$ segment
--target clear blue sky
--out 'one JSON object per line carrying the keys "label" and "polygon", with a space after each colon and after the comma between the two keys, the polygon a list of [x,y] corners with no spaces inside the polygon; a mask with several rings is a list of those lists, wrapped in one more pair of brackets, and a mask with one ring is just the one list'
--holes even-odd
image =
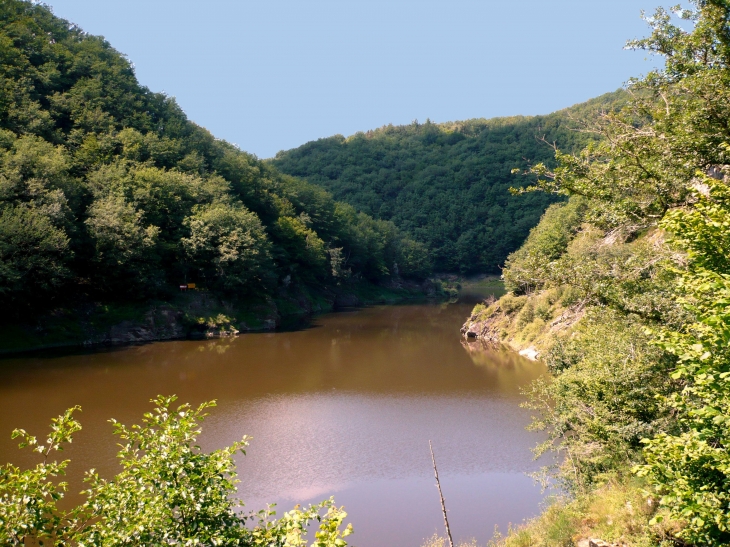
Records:
{"label": "clear blue sky", "polygon": [[660,0],[386,0],[48,0],[57,15],[80,25],[86,32],[105,36],[116,49],[128,55],[142,84],[175,97],[190,118],[216,135],[264,158],[308,141],[340,133],[346,135],[390,123],[405,124],[415,119],[441,122],[479,117],[548,113],[620,87],[629,77],[643,74],[657,61],[640,52],[623,51],[625,40],[645,35],[648,29],[638,15],[642,8],[652,12]]}

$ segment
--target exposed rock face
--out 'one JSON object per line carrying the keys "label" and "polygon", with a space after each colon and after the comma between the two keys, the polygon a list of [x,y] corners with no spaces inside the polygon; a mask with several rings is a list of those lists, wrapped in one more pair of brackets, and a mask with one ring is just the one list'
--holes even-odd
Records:
{"label": "exposed rock face", "polygon": [[[378,303],[392,303],[435,293],[436,285],[430,280],[422,282],[395,280],[384,288],[398,289],[402,294],[392,295],[385,292],[381,295],[368,296],[368,290],[358,296],[347,291],[349,287],[325,287],[313,294],[294,290],[282,290],[278,298],[244,306],[223,300],[206,291],[193,291],[178,295],[169,303],[156,303],[148,307],[137,301],[126,307],[106,306],[96,302],[83,302],[72,308],[61,308],[39,318],[32,323],[17,325],[19,342],[0,347],[0,354],[4,354],[61,347],[67,347],[139,344],[154,341],[189,338],[201,340],[212,338],[237,336],[240,332],[269,331],[279,328],[283,322],[297,321],[305,317],[339,308],[353,307]],[[355,284],[350,290],[356,292],[361,288]]]}
{"label": "exposed rock face", "polygon": [[[467,343],[463,345],[470,351],[477,351],[487,349],[493,349],[501,344],[498,328],[494,321],[490,318],[479,320],[473,316],[462,327],[461,332]],[[539,357],[539,352],[535,347],[518,349],[519,355],[531,360],[536,361]]]}
{"label": "exposed rock face", "polygon": [[461,332],[464,337],[468,339],[478,339],[496,344],[500,343],[499,334],[493,322],[488,319],[479,321],[474,315],[462,326]]}
{"label": "exposed rock face", "polygon": [[539,358],[540,354],[538,350],[534,346],[530,346],[530,347],[523,349],[519,351],[519,355],[525,357],[530,360],[535,361]]}
{"label": "exposed rock face", "polygon": [[353,294],[341,293],[336,295],[334,302],[334,307],[337,308],[356,307],[361,305],[361,303],[357,296]]}
{"label": "exposed rock face", "polygon": [[461,334],[470,347],[470,351],[474,351],[479,346],[474,344],[475,340],[481,342],[483,346],[492,347],[499,345],[504,345],[519,353],[523,357],[535,361],[542,357],[555,336],[565,336],[584,315],[585,311],[581,304],[558,310],[548,322],[543,322],[537,333],[533,331],[532,336],[525,338],[521,336],[520,328],[515,323],[518,319],[519,311],[504,309],[498,301],[496,305],[492,305],[481,313],[473,314],[461,328]]}
{"label": "exposed rock face", "polygon": [[108,332],[87,341],[86,344],[121,344],[140,343],[155,340],[166,340],[185,337],[186,331],[182,321],[183,316],[182,312],[166,306],[150,309],[141,322],[125,320],[111,327]]}

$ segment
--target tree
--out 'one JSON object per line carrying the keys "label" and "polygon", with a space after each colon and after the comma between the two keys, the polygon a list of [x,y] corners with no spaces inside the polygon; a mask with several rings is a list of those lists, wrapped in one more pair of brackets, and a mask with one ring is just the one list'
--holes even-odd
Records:
{"label": "tree", "polygon": [[[330,500],[302,509],[296,508],[274,520],[275,513],[270,510],[253,515],[240,512],[242,503],[234,497],[237,483],[234,456],[239,451],[245,454],[246,437],[228,447],[206,454],[196,444],[204,414],[216,402],[206,402],[195,408],[186,404],[174,407],[175,397],[156,397],[154,409],[144,415],[142,424],[128,427],[112,420],[115,433],[122,442],[119,456],[123,471],[106,481],[92,470],[86,473],[86,502],[68,511],[62,511],[56,504],[68,486],[55,478],[64,474],[69,461],[48,461],[52,452],[60,450],[82,426],[71,415],[80,408],[75,407],[53,421],[51,434],[45,444],[22,430],[15,430],[12,438],[21,437],[21,448],[30,446],[44,458],[35,468],[23,471],[9,463],[0,468],[0,541],[4,545],[20,547],[27,536],[50,540],[65,546],[77,545],[106,547],[142,545],[190,546],[307,547],[306,532],[312,521],[320,523],[311,547],[346,547],[345,539],[352,531],[350,524],[343,530],[341,526],[347,514]],[[245,526],[250,519],[254,526]]]}
{"label": "tree", "polygon": [[120,195],[110,195],[94,201],[88,210],[88,217],[85,223],[95,246],[94,260],[108,281],[128,288],[133,287],[137,290],[144,288],[145,292],[150,292],[151,288],[160,283],[159,274],[159,257],[155,249],[160,231],[156,225],[143,225],[143,214],[137,210]]}
{"label": "tree", "polygon": [[[656,255],[654,263],[666,258],[664,267],[677,278],[671,287],[672,298],[685,308],[683,322],[655,314],[649,330],[653,343],[674,363],[671,378],[677,385],[672,393],[652,393],[674,418],[671,426],[643,439],[645,461],[634,470],[646,478],[671,518],[683,524],[679,534],[682,540],[698,545],[730,545],[730,440],[727,417],[730,410],[730,352],[730,281],[727,252],[730,235],[729,151],[730,131],[730,3],[724,0],[695,0],[691,9],[658,10],[647,20],[652,28],[651,36],[628,45],[664,56],[665,67],[631,83],[633,97],[629,109],[605,117],[597,128],[605,139],[574,156],[557,152],[558,167],[552,170],[541,164],[530,171],[540,177],[535,187],[550,191],[585,197],[588,209],[585,218],[607,230],[622,230],[629,240],[658,227],[668,234],[674,257]],[[692,27],[685,31],[673,17],[681,18]]]}
{"label": "tree", "polygon": [[69,246],[69,239],[62,229],[57,228],[43,212],[31,207],[21,205],[0,207],[0,298],[6,302],[12,301],[29,303],[53,295],[54,290],[60,288],[69,277],[70,272],[67,264],[72,256]]}
{"label": "tree", "polygon": [[281,246],[287,253],[287,261],[290,268],[303,270],[298,274],[306,276],[310,274],[320,278],[325,274],[326,256],[325,244],[314,230],[310,228],[311,220],[306,214],[299,217],[281,216],[277,221],[277,235]]}
{"label": "tree", "polygon": [[24,537],[49,538],[65,544],[73,538],[77,511],[64,512],[58,508],[57,502],[62,499],[67,488],[67,482],[57,482],[56,477],[63,476],[70,461],[49,461],[50,456],[55,452],[62,451],[65,444],[71,442],[73,434],[81,429],[80,423],[73,418],[73,413],[80,407],[75,407],[68,410],[62,415],[52,420],[51,431],[45,442],[38,443],[38,439],[20,428],[13,431],[12,438],[21,438],[20,448],[30,447],[42,456],[42,461],[31,469],[23,470],[9,463],[0,468],[0,541],[3,545],[14,546],[24,545]]}
{"label": "tree", "polygon": [[184,224],[190,229],[190,236],[182,239],[182,244],[192,265],[198,268],[204,280],[229,292],[253,293],[266,287],[270,268],[270,245],[263,227],[258,217],[239,203],[218,203],[195,207],[192,215],[186,218]]}

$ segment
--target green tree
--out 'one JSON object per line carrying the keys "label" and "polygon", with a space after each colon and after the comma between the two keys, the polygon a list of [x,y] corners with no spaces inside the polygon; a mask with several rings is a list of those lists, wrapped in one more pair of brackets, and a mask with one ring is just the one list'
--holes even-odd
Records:
{"label": "green tree", "polygon": [[[547,116],[478,119],[438,124],[431,123],[396,126],[390,125],[346,138],[339,135],[307,143],[297,148],[277,154],[271,163],[285,173],[307,179],[332,193],[334,197],[379,220],[392,221],[405,235],[427,246],[436,270],[466,273],[499,272],[508,254],[517,249],[548,206],[559,197],[543,194],[524,195],[516,199],[510,197],[508,189],[514,182],[509,170],[516,165],[526,166],[540,161],[552,163],[553,149],[547,142],[554,142],[565,151],[577,151],[598,135],[575,130],[600,116],[601,111],[615,109],[626,101],[628,94],[619,91]],[[324,233],[316,223],[313,228],[320,234]]]}
{"label": "green tree", "polygon": [[323,275],[327,257],[324,243],[315,231],[310,228],[311,222],[308,216],[303,215],[299,217],[281,216],[277,221],[277,233],[281,247],[288,253],[287,260],[289,265],[303,267],[303,274],[311,273],[319,278]]}
{"label": "green tree", "polygon": [[730,276],[727,272],[727,247],[723,244],[730,239],[730,194],[727,183],[704,177],[704,186],[694,192],[696,202],[691,209],[676,209],[668,213],[662,225],[674,234],[676,244],[688,252],[691,267],[680,276],[682,301],[697,317],[698,321],[681,330],[661,329],[656,333],[661,347],[677,358],[677,365],[671,376],[682,384],[682,389],[666,398],[666,403],[677,415],[680,432],[668,432],[646,440],[646,463],[636,468],[638,473],[648,477],[660,498],[660,503],[669,509],[671,517],[687,523],[681,537],[700,545],[730,545],[730,418],[730,352],[727,347],[730,336]]}
{"label": "green tree", "polygon": [[[557,153],[558,167],[553,170],[539,164],[531,172],[542,177],[536,187],[555,192],[583,196],[587,203],[586,219],[604,230],[652,243],[651,235],[657,226],[670,236],[670,254],[663,252],[660,237],[653,237],[654,253],[645,257],[674,276],[669,297],[685,308],[679,322],[664,314],[644,314],[652,341],[672,363],[671,379],[674,384],[671,393],[649,390],[641,397],[655,396],[673,418],[666,426],[643,439],[645,461],[634,468],[648,480],[668,514],[681,524],[680,539],[695,545],[730,545],[730,465],[728,429],[730,358],[727,351],[730,328],[730,279],[728,275],[727,243],[730,239],[730,195],[727,190],[730,101],[730,6],[725,0],[696,0],[691,9],[658,10],[648,20],[653,34],[628,45],[664,56],[665,68],[632,83],[633,99],[628,109],[604,118],[597,129],[606,137],[577,156]],[[648,275],[632,281],[635,294],[646,285]],[[621,309],[621,298],[605,298],[610,306]],[[674,21],[684,18],[686,29]],[[605,288],[616,289],[616,283]]]}
{"label": "green tree", "polygon": [[0,207],[0,293],[2,299],[7,303],[11,301],[20,302],[26,297],[33,298],[53,296],[53,291],[58,289],[68,280],[70,273],[68,266],[72,253],[69,247],[69,239],[62,229],[57,228],[43,211],[20,205]]}
{"label": "green tree", "polygon": [[206,454],[197,445],[201,422],[215,402],[204,403],[194,409],[189,405],[172,406],[176,398],[159,396],[154,401],[154,409],[144,415],[142,423],[128,427],[113,420],[114,432],[122,441],[119,453],[122,471],[111,479],[102,479],[93,469],[86,474],[86,501],[78,507],[63,512],[57,505],[68,485],[56,479],[64,473],[70,461],[48,461],[51,454],[62,449],[82,426],[71,416],[78,406],[54,420],[46,444],[22,430],[15,430],[12,438],[21,437],[21,448],[32,446],[44,459],[35,468],[24,471],[10,464],[0,467],[0,541],[7,546],[23,546],[26,537],[48,540],[64,546],[150,546],[165,545],[182,546],[305,547],[310,544],[306,537],[310,523],[319,523],[311,547],[346,547],[345,538],[353,531],[350,525],[342,529],[346,513],[331,500],[302,509],[298,507],[275,519],[273,510],[263,511],[256,515],[242,513],[242,503],[235,496],[237,482],[234,455],[245,450],[247,437],[227,447]]}
{"label": "green tree", "polygon": [[62,415],[52,420],[51,431],[44,442],[39,443],[37,438],[20,429],[13,430],[12,439],[21,438],[20,448],[30,447],[42,457],[42,461],[33,468],[23,470],[9,463],[0,468],[0,541],[3,545],[14,546],[23,545],[26,536],[60,541],[63,545],[72,540],[77,523],[76,511],[63,512],[56,503],[63,498],[68,485],[56,478],[64,476],[70,460],[59,461],[48,460],[54,452],[62,451],[64,445],[70,442],[73,434],[81,429],[81,425],[72,416],[80,407],[75,407],[68,410]]}
{"label": "green tree", "polygon": [[530,231],[528,238],[522,246],[508,257],[505,266],[503,277],[507,289],[520,294],[543,288],[551,276],[549,271],[551,264],[565,253],[570,242],[582,223],[585,206],[580,198],[574,197],[566,204],[554,204],[547,209],[538,225]]}
{"label": "green tree", "polygon": [[192,265],[196,266],[204,280],[227,291],[250,293],[265,288],[270,270],[270,246],[263,227],[257,216],[241,204],[219,203],[195,207],[193,214],[185,219],[185,225],[190,229],[190,236],[182,240],[183,247]]}
{"label": "green tree", "polygon": [[116,287],[123,286],[137,290],[143,287],[147,291],[159,283],[159,257],[155,249],[160,230],[156,225],[143,225],[143,214],[137,210],[121,196],[111,195],[94,201],[87,211],[88,217],[85,223],[95,246],[94,260],[102,271],[106,272],[104,276],[110,282],[115,283]]}
{"label": "green tree", "polygon": [[[59,303],[38,287],[65,287],[64,298],[75,306],[135,295],[138,299],[167,298],[182,279],[199,280],[216,292],[224,291],[255,299],[281,296],[273,291],[316,291],[328,285],[365,278],[381,282],[392,274],[393,252],[404,235],[382,224],[378,231],[382,246],[366,236],[359,216],[337,214],[341,207],[327,191],[304,180],[284,175],[271,165],[224,142],[189,120],[173,99],[151,91],[137,82],[131,63],[102,38],[89,35],[76,26],[55,16],[47,6],[27,0],[0,1],[0,209],[6,211],[5,224],[5,257],[0,282],[3,301],[21,301],[38,314]],[[46,244],[39,246],[38,281],[27,279],[22,262],[34,261],[12,231],[22,205],[25,216],[45,216],[49,225],[35,221],[28,242],[44,231]],[[342,249],[337,268],[327,268],[327,249]],[[282,289],[274,282],[294,272],[301,282]],[[64,235],[66,252],[50,252],[54,244],[58,250]]]}

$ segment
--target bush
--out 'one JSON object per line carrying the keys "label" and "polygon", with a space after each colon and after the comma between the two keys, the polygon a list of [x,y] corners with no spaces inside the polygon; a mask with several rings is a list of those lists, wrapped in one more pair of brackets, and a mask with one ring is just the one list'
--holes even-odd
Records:
{"label": "bush", "polygon": [[509,315],[514,313],[522,309],[528,301],[527,296],[517,296],[509,293],[500,298],[499,303],[500,309],[505,313]]}
{"label": "bush", "polygon": [[507,258],[503,272],[503,277],[506,289],[520,295],[544,287],[550,280],[550,275],[548,270],[550,262],[560,257],[566,250],[582,221],[586,207],[584,201],[576,197],[566,203],[554,204],[547,209],[537,226],[531,230],[524,244]]}
{"label": "bush", "polygon": [[590,310],[575,328],[572,336],[557,339],[544,358],[554,377],[550,383],[536,381],[530,389],[529,407],[541,413],[531,428],[548,432],[548,441],[539,447],[538,453],[554,450],[570,456],[562,460],[560,477],[566,486],[574,491],[581,491],[605,475],[642,461],[642,438],[673,429],[670,409],[656,397],[660,394],[667,394],[676,389],[676,383],[668,376],[675,360],[652,344],[641,322],[609,309]]}
{"label": "bush", "polygon": [[184,220],[190,231],[190,237],[182,239],[182,243],[191,263],[197,267],[201,273],[202,279],[214,287],[229,291],[253,292],[266,286],[267,276],[270,269],[270,244],[258,217],[239,204],[216,203],[209,205],[197,207],[192,215]]}
{"label": "bush", "polygon": [[534,304],[532,300],[528,300],[521,309],[517,316],[516,320],[517,328],[519,329],[523,329],[535,319],[535,308]]}
{"label": "bush", "polygon": [[543,301],[539,302],[534,311],[535,316],[545,321],[549,321],[552,317],[552,312],[551,307],[547,298],[546,297]]}
{"label": "bush", "polygon": [[[345,547],[344,538],[352,532],[351,526],[341,529],[346,513],[330,500],[304,509],[295,508],[277,520],[272,519],[273,513],[265,510],[256,516],[240,512],[241,502],[234,497],[236,477],[234,453],[244,452],[248,437],[228,447],[209,453],[202,452],[196,444],[205,410],[215,405],[213,401],[192,409],[190,405],[172,406],[175,396],[155,398],[153,411],[145,414],[141,425],[125,426],[112,420],[115,432],[121,441],[120,460],[123,470],[111,480],[105,480],[92,470],[87,473],[86,503],[66,511],[57,505],[68,485],[56,479],[64,474],[69,461],[58,462],[49,459],[54,452],[61,450],[82,427],[72,416],[77,406],[52,421],[52,432],[44,443],[22,430],[16,430],[12,437],[21,439],[21,447],[31,447],[44,458],[35,468],[23,471],[9,463],[0,468],[0,544],[15,547],[28,544],[28,540],[50,540],[62,545],[80,545],[106,547],[137,545],[220,545],[250,547],[269,547],[273,545],[308,545],[305,536],[310,522],[319,522],[315,546],[320,547]],[[249,520],[256,522],[253,526],[246,526]]]}

